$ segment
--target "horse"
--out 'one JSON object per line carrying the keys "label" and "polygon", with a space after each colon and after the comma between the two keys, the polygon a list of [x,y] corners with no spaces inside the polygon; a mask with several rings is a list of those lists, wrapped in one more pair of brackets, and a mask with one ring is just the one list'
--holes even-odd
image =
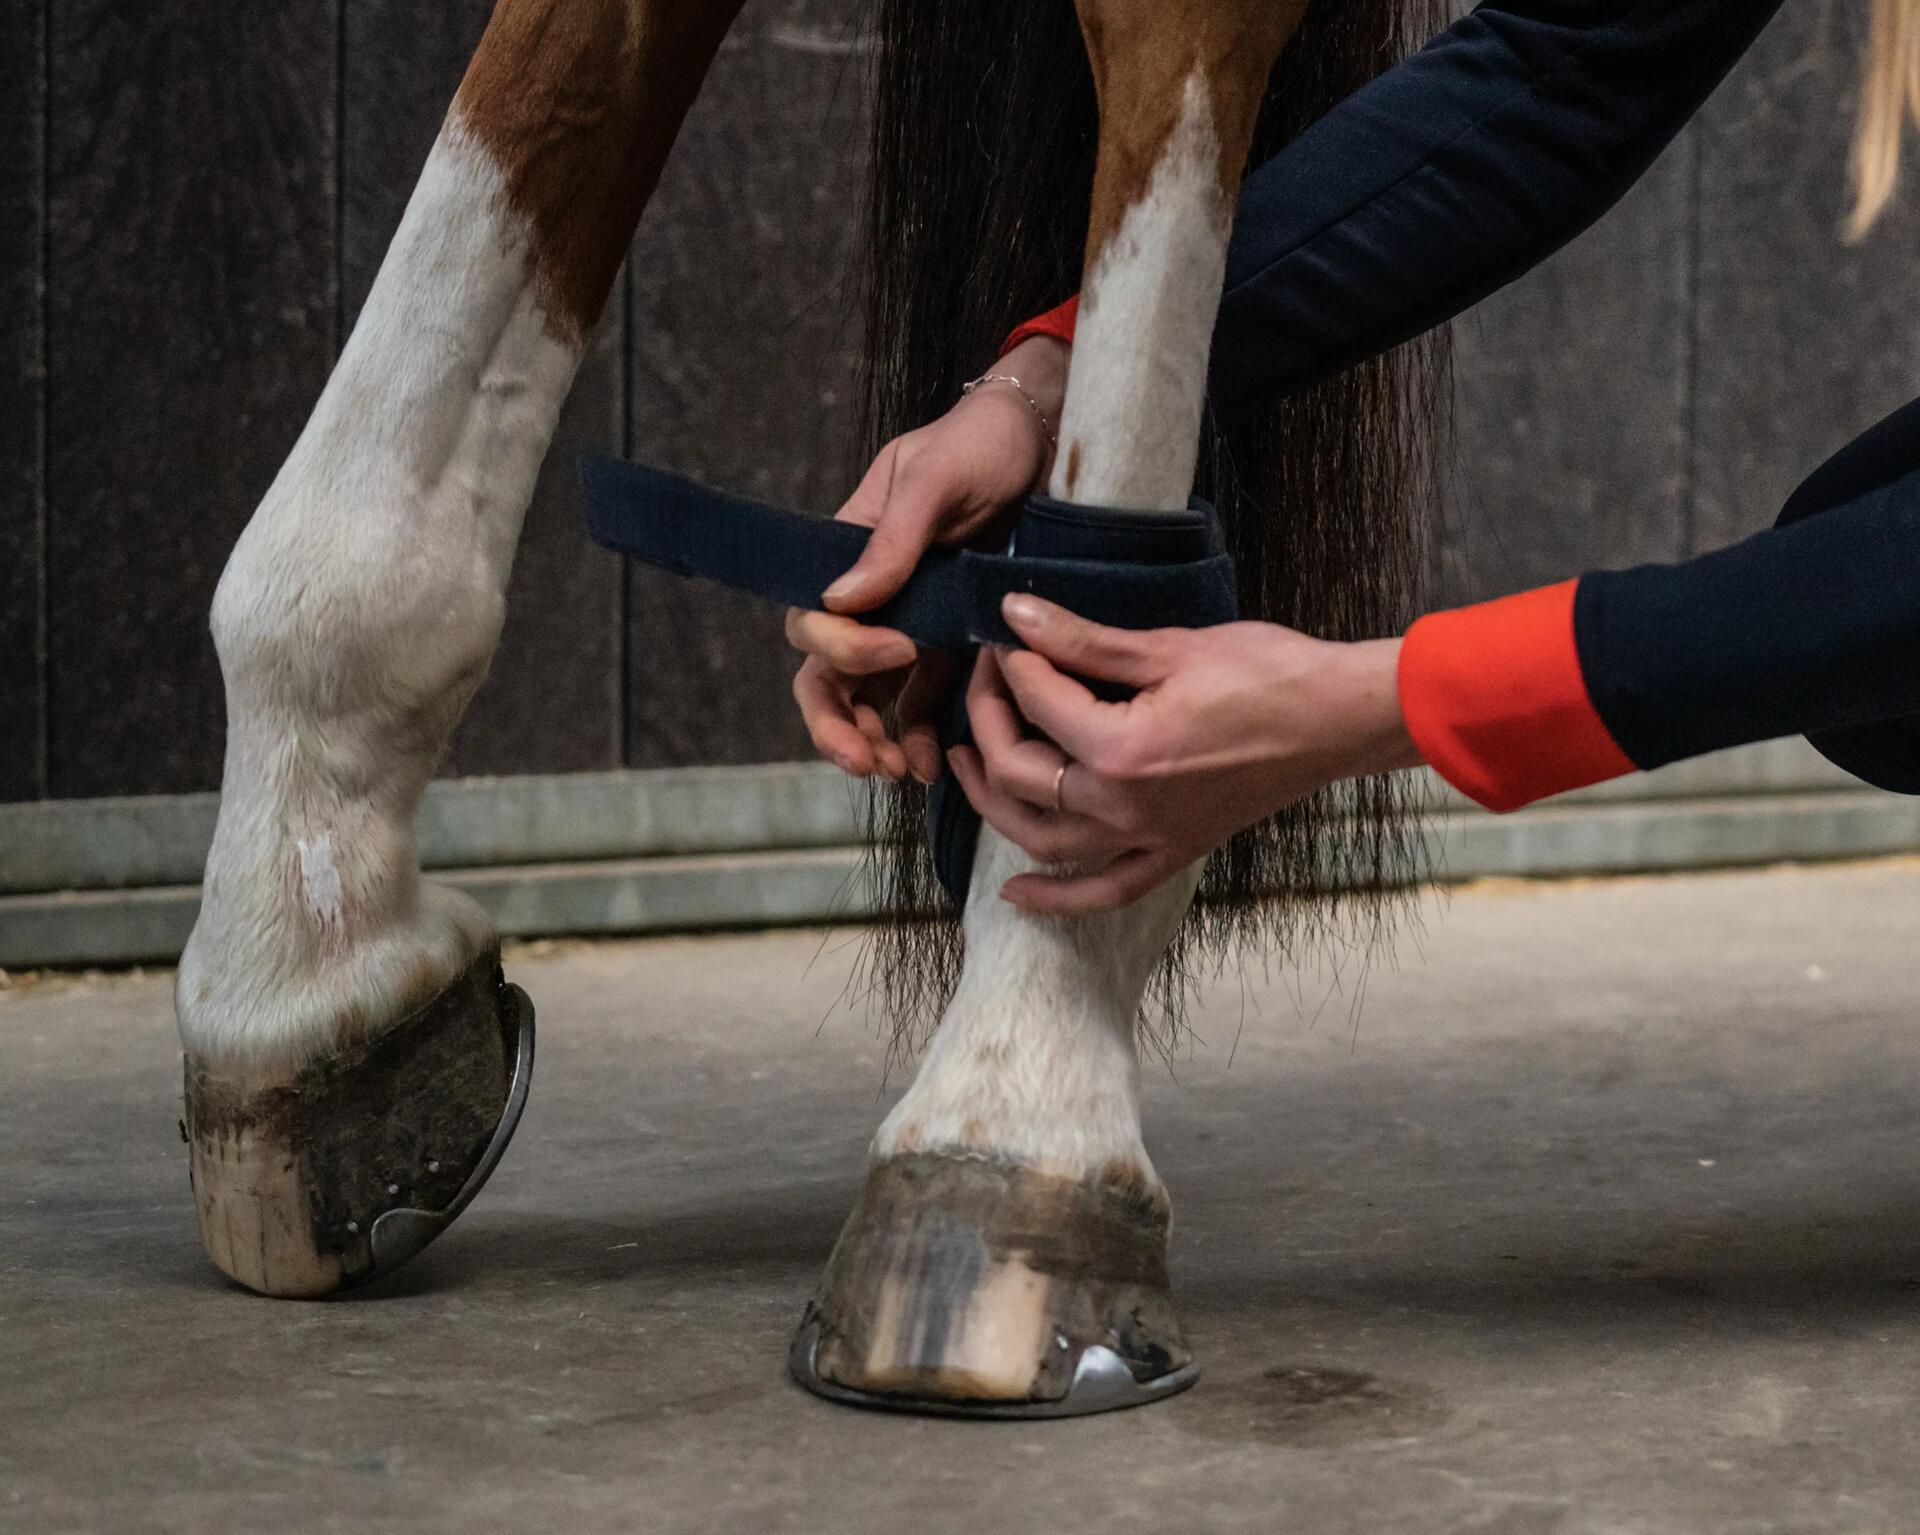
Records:
{"label": "horse", "polygon": [[[503,975],[497,937],[475,904],[421,877],[412,818],[499,638],[514,547],[562,402],[675,136],[742,0],[497,0],[362,313],[305,428],[231,553],[211,609],[229,719],[220,806],[199,916],[177,973],[190,1169],[202,1240],[219,1269],[263,1296],[330,1296],[393,1271],[459,1215],[503,1154],[529,1090],[533,1003]],[[1359,0],[1307,21],[1307,0],[1076,0],[1076,5],[883,1],[878,7],[868,423],[886,431],[935,406],[986,328],[1081,284],[1081,313],[1049,493],[1060,501],[1149,516],[1187,509],[1199,474],[1222,503],[1252,614],[1381,632],[1407,616],[1414,558],[1419,368],[1388,363],[1232,437],[1206,421],[1207,359],[1235,192],[1255,142],[1286,133],[1391,60],[1407,18],[1390,0]],[[897,916],[875,956],[900,1014],[931,983],[941,1015],[912,1083],[875,1133],[866,1179],[794,1341],[793,1371],[820,1394],[873,1406],[1047,1417],[1158,1400],[1196,1376],[1167,1280],[1171,1203],[1144,1145],[1138,1099],[1143,1005],[1181,936],[1295,932],[1329,838],[1358,838],[1363,925],[1374,921],[1405,853],[1399,792],[1375,786],[1302,810],[1218,855],[1203,876],[1213,902],[1194,916],[1198,865],[1122,911],[1067,920],[1023,915],[994,893],[1029,860],[988,828],[979,834],[957,965],[927,911],[921,855],[894,833],[918,807],[881,815],[875,838],[894,856]],[[1010,165],[1052,156],[1059,195],[1008,236],[979,220],[982,207],[1008,207]],[[958,166],[949,150],[987,101],[1024,145]],[[1322,513],[1276,527],[1254,511],[1275,490]]]}

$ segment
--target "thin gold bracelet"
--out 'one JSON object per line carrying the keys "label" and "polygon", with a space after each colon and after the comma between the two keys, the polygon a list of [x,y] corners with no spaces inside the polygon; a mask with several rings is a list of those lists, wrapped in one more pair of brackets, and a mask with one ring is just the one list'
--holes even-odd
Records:
{"label": "thin gold bracelet", "polygon": [[1010,385],[1030,407],[1039,421],[1050,447],[1057,449],[1057,437],[1045,411],[1019,378],[1012,375],[990,372],[962,385],[961,392],[963,396],[971,395],[979,386],[996,382]]}

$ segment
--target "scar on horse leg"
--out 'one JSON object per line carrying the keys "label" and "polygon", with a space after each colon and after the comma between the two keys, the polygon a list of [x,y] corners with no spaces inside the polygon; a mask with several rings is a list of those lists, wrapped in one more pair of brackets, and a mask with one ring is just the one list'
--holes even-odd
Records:
{"label": "scar on horse leg", "polygon": [[181,964],[176,1002],[186,1059],[186,1123],[200,1227],[211,1258],[242,1285],[273,1295],[324,1295],[387,1271],[439,1231],[491,1169],[518,1114],[531,1052],[531,1006],[502,976],[492,924],[470,899],[421,879],[412,819],[496,645],[515,544],[563,399],[668,150],[739,0],[500,0],[443,126],[365,307],[306,429],[239,541],[220,582],[211,620],[228,696],[228,751],[201,912]]}
{"label": "scar on horse leg", "polygon": [[[964,973],[914,1083],[878,1132],[866,1183],[796,1340],[792,1363],[803,1382],[831,1397],[935,1411],[1054,1415],[1132,1405],[1180,1390],[1196,1374],[1167,1286],[1169,1199],[1141,1140],[1135,1027],[1146,986],[1192,895],[1197,867],[1123,911],[1070,920],[1032,918],[999,900],[998,888],[1031,861],[986,828],[968,898]],[[1267,74],[1305,6],[1236,0],[1081,0],[1080,15],[1103,111],[1076,346],[1051,493],[1064,500],[1146,512],[1184,508],[1192,488],[1210,337],[1222,281],[1229,216]]]}

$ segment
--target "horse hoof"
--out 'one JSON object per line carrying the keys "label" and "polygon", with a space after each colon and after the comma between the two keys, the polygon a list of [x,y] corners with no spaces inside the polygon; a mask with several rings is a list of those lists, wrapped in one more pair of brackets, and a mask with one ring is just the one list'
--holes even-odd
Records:
{"label": "horse hoof", "polygon": [[503,979],[497,950],[489,950],[433,1000],[388,1031],[307,1068],[285,1085],[261,1087],[225,1079],[190,1058],[186,1068],[184,1130],[201,1235],[210,1258],[229,1277],[261,1294],[284,1298],[331,1295],[390,1273],[439,1235],[474,1197],[499,1162],[524,1110],[534,1052],[534,1011],[526,993]]}
{"label": "horse hoof", "polygon": [[854,1405],[951,1416],[1036,1418],[1074,1416],[1136,1406],[1176,1394],[1199,1377],[1172,1305],[1167,1276],[1168,1206],[1163,1192],[1137,1178],[1069,1180],[998,1161],[915,1153],[874,1164],[793,1341],[789,1363],[798,1382],[818,1395]]}

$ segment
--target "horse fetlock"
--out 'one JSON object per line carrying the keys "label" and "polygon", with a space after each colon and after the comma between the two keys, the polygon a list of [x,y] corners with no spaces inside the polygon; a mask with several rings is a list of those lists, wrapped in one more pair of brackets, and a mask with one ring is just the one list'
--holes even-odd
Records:
{"label": "horse fetlock", "polygon": [[418,802],[491,655],[503,615],[499,573],[442,539],[440,554],[423,553],[380,518],[342,518],[323,535],[278,486],[242,536],[216,594],[212,623],[228,691],[229,728],[220,813],[208,861],[201,913],[182,963],[179,1003],[182,1034],[191,1051],[285,1070],[377,1031],[447,987],[492,940],[491,925],[467,897],[423,884],[412,825]]}

